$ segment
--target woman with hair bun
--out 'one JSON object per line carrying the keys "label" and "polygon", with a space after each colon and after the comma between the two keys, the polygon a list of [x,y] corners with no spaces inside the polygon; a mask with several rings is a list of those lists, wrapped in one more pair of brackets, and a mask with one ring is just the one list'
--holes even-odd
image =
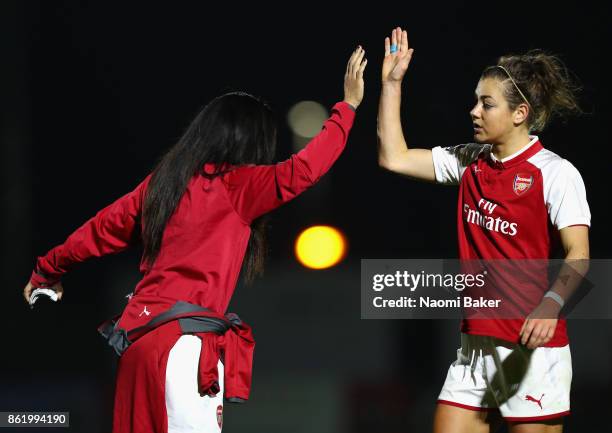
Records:
{"label": "woman with hair bun", "polygon": [[[378,116],[379,165],[387,170],[419,180],[459,186],[457,227],[460,260],[545,260],[549,258],[553,237],[558,236],[564,249],[566,262],[588,259],[590,215],[584,184],[578,171],[571,163],[545,148],[535,132],[543,130],[554,117],[580,112],[575,96],[576,87],[572,82],[569,72],[557,57],[538,51],[500,57],[498,63],[483,70],[475,91],[475,104],[470,114],[474,130],[473,142],[456,146],[415,149],[407,147],[400,119],[401,85],[414,51],[408,44],[407,32],[397,27],[385,41],[385,55],[382,67],[382,88]],[[434,419],[434,433],[471,433],[494,432],[505,419],[511,433],[550,433],[563,431],[563,416],[569,414],[572,367],[565,320],[559,318],[560,310],[571,293],[559,277],[545,292],[540,292],[529,313],[521,317],[476,319],[466,316],[461,323],[461,346],[451,366],[439,397]],[[516,294],[524,295],[525,287],[512,287]]]}

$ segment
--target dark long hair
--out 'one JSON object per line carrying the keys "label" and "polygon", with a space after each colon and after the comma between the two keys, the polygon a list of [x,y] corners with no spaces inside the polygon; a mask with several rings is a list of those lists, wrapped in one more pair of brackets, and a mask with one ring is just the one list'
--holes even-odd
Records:
{"label": "dark long hair", "polygon": [[[227,167],[248,164],[268,164],[272,162],[275,153],[276,141],[276,125],[269,105],[258,98],[243,92],[232,92],[220,96],[214,99],[200,111],[179,140],[160,160],[153,172],[145,196],[142,215],[142,236],[144,248],[143,258],[147,264],[152,265],[158,256],[165,226],[175,210],[191,178],[197,174],[211,178],[221,175]],[[266,249],[265,233],[266,229],[265,218],[259,218],[251,224],[252,231],[243,265],[243,271],[246,281],[250,282],[258,275],[262,273]],[[204,163],[214,163],[216,168],[212,174],[204,172]]]}

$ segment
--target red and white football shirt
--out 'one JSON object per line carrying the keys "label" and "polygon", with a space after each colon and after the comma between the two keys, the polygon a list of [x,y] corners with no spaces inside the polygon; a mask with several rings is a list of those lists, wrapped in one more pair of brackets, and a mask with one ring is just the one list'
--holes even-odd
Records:
{"label": "red and white football shirt", "polygon": [[[458,229],[459,258],[463,260],[476,259],[492,260],[499,259],[546,259],[550,257],[553,232],[572,225],[590,225],[590,215],[584,184],[578,170],[569,162],[543,147],[537,136],[530,136],[530,143],[514,154],[499,161],[491,152],[491,145],[474,143],[442,148],[437,146],[431,150],[437,183],[459,185],[457,225]],[[518,343],[522,319],[503,320],[499,319],[484,320],[464,319],[460,330],[468,334],[491,336]],[[555,334],[546,347],[564,346],[568,343],[565,320],[559,320]]]}

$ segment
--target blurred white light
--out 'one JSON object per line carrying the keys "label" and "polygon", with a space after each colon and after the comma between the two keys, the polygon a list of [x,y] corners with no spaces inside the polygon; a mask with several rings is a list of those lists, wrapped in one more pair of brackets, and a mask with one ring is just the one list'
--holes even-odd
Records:
{"label": "blurred white light", "polygon": [[318,134],[320,131],[324,121],[328,118],[328,113],[325,107],[320,103],[313,101],[303,101],[296,104],[289,110],[288,117],[288,122],[291,129],[294,134],[302,138],[311,138]]}

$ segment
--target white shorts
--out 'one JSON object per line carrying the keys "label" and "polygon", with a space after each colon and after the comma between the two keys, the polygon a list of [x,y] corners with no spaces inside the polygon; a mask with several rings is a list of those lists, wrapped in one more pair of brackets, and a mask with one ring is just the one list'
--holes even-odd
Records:
{"label": "white shorts", "polygon": [[222,428],[223,404],[223,381],[224,373],[222,361],[218,362],[218,371],[220,391],[215,397],[201,396],[198,391],[198,369],[200,353],[202,346],[202,342],[200,338],[194,335],[182,335],[170,351],[166,371],[165,397],[168,420],[168,433],[220,433]]}
{"label": "white shorts", "polygon": [[502,417],[508,421],[536,421],[561,417],[569,414],[570,406],[569,400],[572,374],[571,356],[569,346],[557,347],[541,347],[531,350],[521,345],[508,342],[492,337],[461,334],[461,348],[457,350],[457,360],[451,364],[444,384],[437,402],[473,410],[499,410]]}

